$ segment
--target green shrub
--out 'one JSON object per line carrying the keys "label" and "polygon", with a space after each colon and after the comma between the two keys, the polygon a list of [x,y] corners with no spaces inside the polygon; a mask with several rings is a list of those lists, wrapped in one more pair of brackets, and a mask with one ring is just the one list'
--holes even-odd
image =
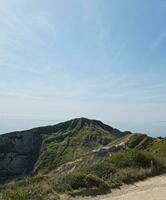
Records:
{"label": "green shrub", "polygon": [[85,177],[86,185],[87,188],[91,188],[96,187],[100,190],[106,190],[110,188],[110,186],[102,179],[94,175],[88,174],[90,175],[88,175]]}
{"label": "green shrub", "polygon": [[153,175],[153,173],[151,169],[151,168],[144,169],[142,168],[139,169],[135,168],[127,168],[123,169],[119,169],[117,170],[117,174],[118,180],[122,182],[127,184],[138,181],[138,180],[142,180]]}
{"label": "green shrub", "polygon": [[72,173],[66,176],[65,178],[65,182],[73,189],[77,189],[82,188],[87,186],[87,184],[85,178],[85,174],[77,172],[76,173]]}
{"label": "green shrub", "polygon": [[4,198],[6,200],[29,200],[29,195],[28,191],[21,188],[17,188],[16,190],[12,190],[8,189],[3,191],[2,194],[2,198]]}
{"label": "green shrub", "polygon": [[84,187],[86,187],[85,174],[84,174],[77,172],[76,173],[72,173],[65,175],[60,176],[53,179],[52,182],[53,188],[56,192],[61,193],[63,193],[67,191],[70,191]]}
{"label": "green shrub", "polygon": [[56,192],[61,193],[68,191],[77,190],[83,188],[98,188],[104,190],[108,189],[109,187],[109,185],[102,179],[97,176],[92,174],[88,174],[88,175],[84,173],[78,172],[74,172],[67,175],[65,175],[62,177],[55,178],[55,179],[53,182],[53,188]]}
{"label": "green shrub", "polygon": [[148,168],[153,167],[153,169],[157,172],[161,171],[164,167],[163,163],[161,161],[151,154],[147,152],[138,150],[126,150],[128,151],[124,151],[113,153],[112,155],[108,160],[107,158],[107,162],[112,163],[115,167],[122,168],[130,167],[143,168]]}
{"label": "green shrub", "polygon": [[117,168],[121,168],[133,166],[135,164],[134,161],[135,157],[133,152],[131,151],[121,151],[123,152],[119,152],[113,153],[111,157],[106,160],[106,162],[113,164],[113,166],[115,166]]}
{"label": "green shrub", "polygon": [[50,181],[49,177],[35,176],[37,177],[30,177],[20,181],[13,182],[9,184],[7,184],[0,188],[0,199],[7,200],[46,200],[44,199],[50,200],[54,199],[52,200],[58,199],[58,195],[53,191],[52,186],[50,183]]}
{"label": "green shrub", "polygon": [[81,170],[83,171],[87,174],[92,174],[97,176],[103,179],[107,179],[111,177],[115,172],[116,171],[114,167],[109,163],[105,162],[100,163],[96,164],[95,164],[91,166],[87,167]]}
{"label": "green shrub", "polygon": [[144,134],[135,134],[131,135],[131,136],[128,142],[127,143],[128,147],[130,148],[145,149],[153,142],[153,138],[150,137]]}

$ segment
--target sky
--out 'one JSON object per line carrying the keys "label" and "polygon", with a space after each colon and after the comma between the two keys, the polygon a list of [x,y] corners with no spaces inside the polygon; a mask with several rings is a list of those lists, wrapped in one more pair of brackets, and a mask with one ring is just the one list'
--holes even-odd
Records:
{"label": "sky", "polygon": [[78,117],[85,117],[98,119],[110,125],[120,129],[146,133],[155,136],[166,136],[166,0],[69,0],[46,0],[0,0],[0,133],[30,128],[42,125],[53,124],[70,119]]}

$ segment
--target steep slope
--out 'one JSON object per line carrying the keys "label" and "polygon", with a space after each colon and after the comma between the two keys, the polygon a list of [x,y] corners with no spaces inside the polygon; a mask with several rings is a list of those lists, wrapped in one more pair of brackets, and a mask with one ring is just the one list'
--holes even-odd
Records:
{"label": "steep slope", "polygon": [[126,141],[127,147],[133,149],[145,150],[152,153],[161,158],[164,159],[166,158],[166,138],[159,137],[157,138],[153,138],[147,135],[143,134],[133,134],[129,136]]}
{"label": "steep slope", "polygon": [[43,142],[39,158],[35,166],[35,171],[46,171],[46,172],[63,164],[70,161],[73,161],[79,158],[86,158],[93,152],[91,151],[95,149],[108,144],[117,138],[121,137],[129,133],[127,132],[123,133],[116,129],[114,129],[106,125],[99,121],[95,120],[89,120],[85,118],[81,118],[79,119],[75,119],[66,123],[70,123],[64,129],[60,129],[54,133],[45,136]]}
{"label": "steep slope", "polygon": [[[94,195],[109,192],[111,188],[116,188],[125,183],[127,184],[166,172],[166,160],[163,159],[166,157],[166,138],[153,138],[143,134],[139,134],[128,132],[122,132],[109,126],[104,124],[100,121],[83,118],[78,118],[52,126],[40,127],[25,131],[9,133],[0,136],[0,199],[7,200],[30,200],[44,199],[52,200],[59,199],[59,195],[66,193],[73,195]],[[10,180],[14,180],[6,184],[2,184]]]}
{"label": "steep slope", "polygon": [[9,133],[0,136],[0,182],[1,182],[15,178],[19,178],[23,176],[33,172],[38,173],[38,172],[43,173],[49,172],[54,169],[67,162],[75,160],[79,158],[86,158],[91,155],[92,151],[93,150],[102,146],[110,143],[116,139],[124,136],[130,134],[129,132],[122,132],[107,125],[106,125],[99,121],[95,120],[91,120],[84,118],[78,118],[52,126],[40,127],[25,131]]}
{"label": "steep slope", "polygon": [[23,176],[31,171],[38,157],[40,147],[42,140],[39,134],[32,134],[29,132],[15,132],[10,134],[2,135],[0,137],[0,183],[4,181],[12,179],[17,177]]}
{"label": "steep slope", "polygon": [[149,145],[147,150],[154,153],[156,155],[162,158],[166,159],[166,138],[155,138],[157,139],[153,140],[153,142]]}

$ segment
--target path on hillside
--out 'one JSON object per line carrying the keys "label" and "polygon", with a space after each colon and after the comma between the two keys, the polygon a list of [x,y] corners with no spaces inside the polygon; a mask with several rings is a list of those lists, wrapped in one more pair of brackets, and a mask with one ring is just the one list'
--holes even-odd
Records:
{"label": "path on hillside", "polygon": [[[85,197],[87,198],[80,197],[76,197],[75,200],[166,200],[166,175],[161,175],[163,176],[159,176],[147,179],[148,180],[138,182],[132,185],[126,185],[121,187],[121,189],[117,189],[113,190],[111,194],[98,196],[96,197]],[[66,200],[73,200],[73,198],[66,198]]]}

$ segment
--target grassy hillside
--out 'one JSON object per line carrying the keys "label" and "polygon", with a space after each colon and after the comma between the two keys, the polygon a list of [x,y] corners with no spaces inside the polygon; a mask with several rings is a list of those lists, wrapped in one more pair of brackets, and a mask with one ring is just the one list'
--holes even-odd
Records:
{"label": "grassy hillside", "polygon": [[147,150],[154,153],[156,155],[161,158],[166,159],[166,138],[158,138],[154,140],[149,146]]}
{"label": "grassy hillside", "polygon": [[64,163],[73,161],[80,158],[86,160],[90,158],[92,154],[92,150],[106,145],[116,139],[122,137],[129,133],[124,133],[107,125],[106,125],[99,121],[95,120],[91,120],[84,118],[80,118],[71,120],[52,126],[50,126],[35,128],[25,131],[16,132],[5,134],[0,136],[0,183],[30,174],[35,173],[47,173],[55,169]]}
{"label": "grassy hillside", "polygon": [[161,158],[166,158],[166,138],[158,137],[160,138],[153,138],[148,136],[144,134],[133,134],[128,137],[127,144],[128,147],[131,148],[143,150],[145,150],[152,153]]}
{"label": "grassy hillside", "polygon": [[92,154],[92,150],[99,148],[110,143],[116,139],[128,134],[129,133],[124,133],[110,127],[97,120],[90,120],[83,118],[75,119],[67,122],[67,126],[64,122],[63,128],[51,134],[43,135],[43,141],[41,149],[39,158],[36,164],[34,169],[35,173],[38,172],[43,172],[45,173],[61,165],[70,161],[73,161],[79,158],[86,159]]}
{"label": "grassy hillside", "polygon": [[142,180],[148,177],[162,173],[164,173],[165,169],[164,163],[159,159],[151,154],[143,151],[137,150],[122,150],[122,151],[113,153],[111,157],[107,157],[106,159],[101,162],[92,165],[88,165],[81,168],[75,170],[71,172],[53,176],[53,174],[49,175],[44,175],[40,176],[38,175],[5,185],[0,188],[0,198],[3,200],[46,200],[44,199],[53,200],[58,199],[63,193],[67,193],[71,195],[91,195],[102,194],[108,192],[110,192],[112,188],[118,187],[124,183],[131,183],[140,180]]}
{"label": "grassy hillside", "polygon": [[[123,132],[106,125],[99,121],[95,120],[91,120],[84,118],[79,118],[51,126],[35,128],[27,131],[20,132],[16,132],[0,136],[0,175],[7,180],[14,180],[0,187],[0,200],[42,200],[46,199],[51,200],[57,200],[62,194],[67,193],[73,195],[80,195],[99,194],[109,192],[112,188],[117,187],[125,183],[129,183],[165,172],[166,142],[166,138],[153,138],[143,134],[135,134],[128,132]],[[16,170],[18,166],[19,170]]]}

